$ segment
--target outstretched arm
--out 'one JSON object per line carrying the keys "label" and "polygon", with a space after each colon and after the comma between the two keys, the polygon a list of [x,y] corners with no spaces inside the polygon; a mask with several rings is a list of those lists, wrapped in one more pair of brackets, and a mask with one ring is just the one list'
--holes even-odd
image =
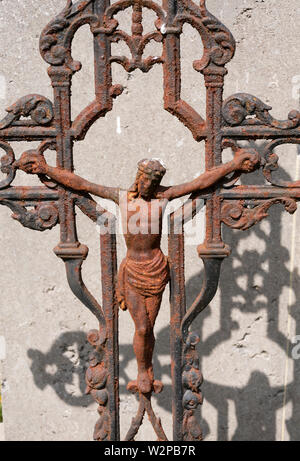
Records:
{"label": "outstretched arm", "polygon": [[19,161],[15,162],[15,166],[29,174],[40,174],[45,175],[62,185],[77,191],[84,191],[103,198],[112,200],[117,203],[119,202],[119,188],[107,187],[92,183],[69,171],[64,169],[49,166],[42,155],[30,153],[23,153]]}
{"label": "outstretched arm", "polygon": [[227,175],[237,170],[247,172],[254,171],[260,163],[260,157],[253,149],[247,151],[243,149],[239,149],[236,153],[234,159],[225,164],[218,166],[207,171],[191,182],[169,187],[159,194],[160,197],[172,200],[199,190],[205,189],[215,184]]}

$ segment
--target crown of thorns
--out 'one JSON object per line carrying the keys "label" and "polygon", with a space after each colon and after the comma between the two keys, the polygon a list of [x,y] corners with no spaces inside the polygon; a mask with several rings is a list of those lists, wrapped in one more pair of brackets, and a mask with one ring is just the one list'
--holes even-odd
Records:
{"label": "crown of thorns", "polygon": [[152,178],[150,179],[158,179],[162,178],[165,174],[166,173],[166,169],[159,160],[155,159],[144,159],[139,162],[138,163],[138,170],[146,174]]}

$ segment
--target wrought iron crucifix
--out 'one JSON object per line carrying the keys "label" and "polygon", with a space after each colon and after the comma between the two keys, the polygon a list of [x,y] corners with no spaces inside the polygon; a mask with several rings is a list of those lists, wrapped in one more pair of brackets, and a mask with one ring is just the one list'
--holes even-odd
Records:
{"label": "wrought iron crucifix", "polygon": [[[270,113],[271,108],[250,94],[235,94],[223,102],[223,89],[226,66],[235,53],[235,41],[229,30],[207,10],[204,0],[197,4],[190,0],[163,0],[162,5],[150,0],[119,0],[110,4],[109,0],[94,0],[74,2],[68,0],[65,9],[43,29],[40,41],[40,53],[49,66],[48,72],[53,88],[53,102],[37,94],[26,95],[6,110],[8,114],[0,123],[0,147],[4,152],[1,161],[1,170],[5,177],[0,183],[0,204],[7,206],[13,211],[13,217],[26,227],[40,231],[60,225],[60,242],[54,251],[65,263],[68,282],[72,291],[99,321],[99,329],[90,331],[87,339],[94,348],[86,375],[87,390],[98,404],[99,417],[94,432],[94,440],[119,440],[119,400],[118,309],[128,310],[135,324],[133,346],[137,362],[137,379],[127,384],[128,390],[137,394],[139,405],[125,440],[134,440],[146,412],[159,440],[167,440],[161,420],[152,410],[151,397],[153,392],[163,392],[163,384],[155,378],[152,362],[155,341],[153,329],[166,284],[170,282],[171,332],[170,352],[172,366],[173,440],[195,441],[203,439],[195,412],[202,399],[201,390],[202,378],[196,348],[199,338],[190,328],[194,320],[213,299],[217,289],[222,261],[230,255],[230,249],[222,239],[221,224],[244,231],[267,217],[269,207],[281,202],[289,213],[295,212],[300,195],[300,184],[276,182],[271,173],[278,167],[278,157],[273,151],[279,144],[300,143],[300,112],[291,111],[286,121],[275,120]],[[122,95],[122,85],[112,83],[111,63],[119,63],[128,73],[138,69],[146,73],[156,64],[163,65],[164,108],[179,119],[192,134],[196,142],[205,141],[206,169],[202,175],[188,183],[170,187],[160,185],[166,169],[158,159],[144,159],[139,162],[135,181],[130,189],[112,188],[90,182],[73,174],[73,142],[82,140],[91,126],[113,108],[113,99]],[[76,30],[88,23],[94,41],[95,83],[95,99],[72,121],[70,110],[72,77],[82,66],[72,58],[71,46]],[[203,74],[206,88],[206,115],[205,119],[181,98],[180,39],[186,22],[197,30],[203,42],[203,56],[193,63],[194,70]],[[185,305],[184,222],[197,214],[196,200],[203,198],[206,204],[206,235],[204,243],[197,248],[204,265],[205,277],[201,290],[191,307]],[[101,223],[101,264],[103,294],[101,306],[87,289],[82,279],[81,269],[89,249],[77,240],[75,207],[80,208],[90,219]],[[97,205],[92,195],[112,200],[120,206],[127,255],[117,272],[115,217]],[[169,255],[165,257],[160,248],[162,218],[168,201],[187,195],[191,200],[169,217]],[[256,170],[260,170],[269,184],[261,186],[242,186],[236,184],[241,175]],[[18,169],[38,176],[41,182],[40,187],[20,187],[12,185]],[[25,152],[17,160],[9,141],[42,141],[37,149]],[[129,7],[132,12],[131,35],[121,30],[115,16]],[[241,148],[239,140],[269,139],[262,156],[255,148]],[[143,9],[151,9],[157,16],[151,33],[143,34]],[[162,53],[160,57],[144,56],[144,48],[152,39],[162,44]],[[125,41],[131,53],[131,58],[111,54],[111,43]],[[43,153],[49,149],[56,151],[56,167],[48,166]],[[229,146],[233,152],[233,160],[222,163],[222,151]],[[138,214],[138,230],[132,228],[132,218]]]}

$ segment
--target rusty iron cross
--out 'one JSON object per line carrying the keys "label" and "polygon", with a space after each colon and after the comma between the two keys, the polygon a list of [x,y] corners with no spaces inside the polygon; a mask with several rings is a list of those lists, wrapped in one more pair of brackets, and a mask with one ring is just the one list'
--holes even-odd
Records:
{"label": "rusty iron cross", "polygon": [[[300,195],[300,182],[277,182],[271,173],[278,168],[278,157],[273,151],[281,144],[300,144],[300,112],[290,111],[287,121],[277,121],[270,113],[271,108],[251,94],[238,93],[223,101],[224,79],[227,73],[225,66],[234,57],[235,41],[229,30],[207,10],[205,0],[201,0],[199,5],[190,0],[163,0],[162,5],[150,0],[100,0],[68,1],[62,12],[45,27],[40,37],[40,53],[49,66],[48,72],[53,88],[53,102],[38,94],[24,96],[7,109],[7,115],[0,123],[0,147],[4,152],[1,161],[0,204],[9,207],[13,213],[12,217],[28,228],[42,232],[60,224],[60,241],[54,251],[65,263],[68,282],[73,293],[97,318],[100,328],[88,332],[88,341],[94,348],[86,375],[87,390],[98,404],[99,417],[94,432],[94,439],[100,441],[115,441],[120,439],[119,420],[119,384],[118,309],[128,309],[135,325],[134,349],[138,367],[137,379],[128,383],[127,389],[137,395],[139,405],[125,439],[133,441],[147,414],[159,441],[167,440],[160,418],[154,413],[151,403],[152,394],[164,391],[162,383],[154,379],[152,360],[155,340],[153,330],[166,283],[170,282],[170,347],[172,380],[173,438],[177,441],[198,441],[203,437],[196,415],[197,407],[202,404],[201,385],[203,380],[196,348],[199,338],[190,328],[194,320],[214,298],[218,285],[222,260],[230,255],[230,249],[222,239],[222,223],[234,229],[246,230],[266,217],[271,206],[282,203],[289,213],[295,213]],[[90,127],[113,108],[113,100],[122,95],[123,87],[112,82],[112,63],[119,63],[128,73],[138,69],[147,73],[156,63],[163,66],[164,108],[179,119],[192,134],[196,142],[205,141],[205,173],[189,183],[170,187],[159,185],[166,168],[156,159],[140,160],[134,185],[127,191],[91,183],[73,174],[73,143],[84,139]],[[71,52],[72,41],[78,29],[85,24],[89,24],[94,42],[95,82],[95,100],[71,121],[71,85],[73,75],[81,69],[81,63],[73,60]],[[181,78],[180,41],[186,22],[198,31],[203,43],[203,56],[193,63],[194,70],[203,74],[206,88],[206,115],[205,119],[181,98]],[[198,248],[199,257],[203,260],[205,275],[201,291],[191,306],[185,306],[184,224],[198,212],[196,201],[204,198],[206,206],[206,239]],[[79,207],[91,220],[99,223],[106,232],[101,232],[102,301],[101,305],[87,289],[82,279],[82,265],[88,254],[88,248],[77,239],[75,207]],[[128,214],[128,204],[139,207],[141,227],[145,227],[149,215],[157,211],[157,232],[131,233],[125,218],[124,235],[128,252],[117,273],[115,217],[97,204],[92,195],[110,199],[119,205],[122,216]],[[186,195],[191,199],[169,217],[169,252],[167,259],[160,250],[162,216],[168,201]],[[18,169],[38,175],[42,185],[36,187],[21,187],[12,185]],[[236,185],[241,175],[259,169],[266,181],[266,185]],[[41,141],[39,148],[23,153],[17,160],[9,141]],[[120,29],[115,16],[129,7],[132,12],[131,35]],[[143,35],[143,11],[146,7],[157,15],[152,31]],[[125,41],[131,53],[131,58],[111,54],[111,43]],[[255,148],[242,148],[238,141],[268,139],[262,154]],[[162,55],[144,57],[144,48],[153,40],[162,44]],[[48,166],[43,155],[49,149],[56,151],[56,167]],[[222,163],[222,151],[230,147],[235,155],[230,162]]]}

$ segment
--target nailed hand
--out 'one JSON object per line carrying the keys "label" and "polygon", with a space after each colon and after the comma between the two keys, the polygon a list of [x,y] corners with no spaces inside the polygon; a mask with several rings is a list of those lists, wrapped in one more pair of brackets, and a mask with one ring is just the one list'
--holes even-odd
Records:
{"label": "nailed hand", "polygon": [[46,174],[46,170],[47,164],[43,156],[39,154],[38,154],[34,151],[27,151],[22,154],[19,160],[14,163],[14,166],[19,169],[29,174]]}
{"label": "nailed hand", "polygon": [[238,170],[246,172],[251,172],[260,167],[261,159],[260,155],[259,154],[256,150],[251,148],[247,149],[243,149],[241,148],[236,151],[234,158],[235,169]]}

